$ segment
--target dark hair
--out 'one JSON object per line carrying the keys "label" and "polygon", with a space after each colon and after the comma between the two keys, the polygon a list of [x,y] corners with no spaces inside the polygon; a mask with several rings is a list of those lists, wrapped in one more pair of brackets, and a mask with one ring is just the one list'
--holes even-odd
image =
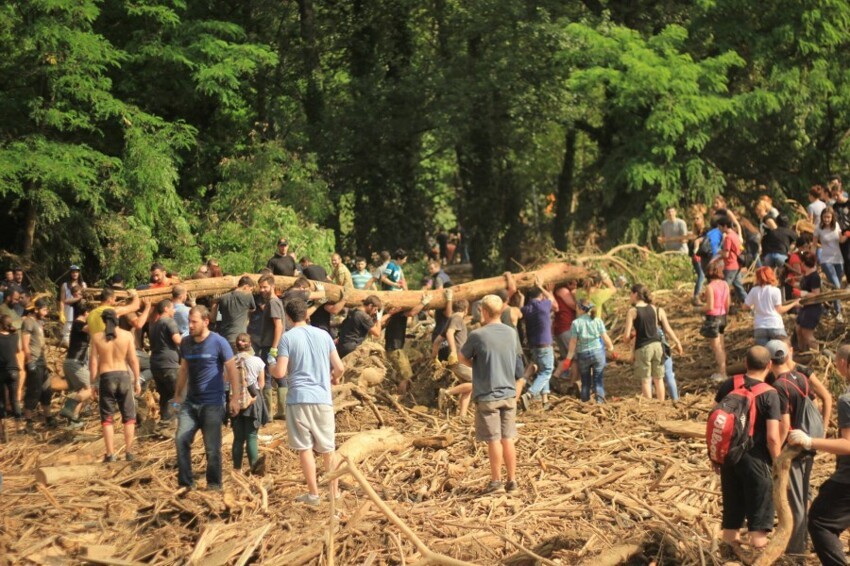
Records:
{"label": "dark hair", "polygon": [[776,220],[777,227],[779,227],[783,228],[788,226],[790,222],[790,220],[788,216],[784,214],[780,214],[780,215],[776,217],[775,222]]}
{"label": "dark hair", "polygon": [[123,287],[124,283],[125,283],[125,279],[122,275],[118,274],[114,274],[111,278],[109,282],[110,286],[115,287]]}
{"label": "dark hair", "polygon": [[809,191],[808,195],[817,199],[824,199],[824,188],[820,185],[813,185]]}
{"label": "dark hair", "polygon": [[159,301],[156,306],[156,310],[157,314],[161,315],[165,313],[165,311],[173,305],[173,302],[169,299],[164,299]]}
{"label": "dark hair", "polygon": [[165,268],[162,263],[156,262],[151,265],[149,272],[150,271],[158,270],[165,271]]}
{"label": "dark hair", "polygon": [[497,296],[506,304],[508,299],[508,291],[504,289],[500,289],[493,293]]}
{"label": "dark hair", "polygon": [[105,336],[107,341],[113,341],[116,337],[116,328],[118,324],[118,318],[115,310],[110,308],[111,309],[105,309],[101,314],[101,318],[105,325]]}
{"label": "dark hair", "polygon": [[186,290],[185,286],[177,285],[173,287],[172,292],[172,298],[175,299],[179,298],[185,294],[186,294]]}
{"label": "dark hair", "polygon": [[[820,228],[827,228],[831,230],[835,230],[837,224],[837,220],[835,212],[833,207],[827,205],[821,213],[820,220]],[[828,213],[831,217],[831,221],[829,225],[825,225],[824,216]]]}
{"label": "dark hair", "polygon": [[[242,352],[246,352],[252,349],[250,334],[245,333],[238,334],[234,343],[235,343],[237,351]],[[240,346],[240,341],[248,343],[244,348]]]}
{"label": "dark hair", "polygon": [[804,265],[809,268],[815,267],[817,264],[817,259],[816,255],[810,252],[805,252],[800,256]]}
{"label": "dark hair", "polygon": [[189,310],[190,314],[196,314],[200,316],[202,320],[210,321],[210,315],[209,311],[207,307],[203,305],[196,305]]}
{"label": "dark hair", "polygon": [[812,243],[813,239],[813,235],[809,232],[802,232],[795,241],[795,245],[799,248],[805,247]]}
{"label": "dark hair", "polygon": [[716,225],[720,227],[730,228],[733,225],[731,221],[728,216],[720,216],[717,220]]}
{"label": "dark hair", "polygon": [[14,333],[16,330],[13,325],[12,317],[9,315],[2,315],[0,318],[0,330],[11,333]]}
{"label": "dark hair", "polygon": [[305,255],[306,256],[302,256],[299,262],[299,263],[303,264],[308,263],[312,263],[311,259],[310,257]]}
{"label": "dark hair", "polygon": [[100,297],[100,302],[106,302],[115,295],[115,291],[109,287],[105,287],[101,290]]}
{"label": "dark hair", "polygon": [[47,298],[42,297],[42,298],[37,299],[34,304],[34,306],[35,310],[39,310],[43,308],[49,308],[50,304],[50,300],[49,302]]}
{"label": "dark hair", "polygon": [[363,301],[363,306],[374,306],[380,308],[382,305],[382,301],[378,296],[374,295],[368,295]]}
{"label": "dark hair", "polygon": [[770,351],[765,346],[752,346],[747,351],[745,363],[746,370],[763,370],[767,368],[771,361]]}
{"label": "dark hair", "polygon": [[293,298],[285,303],[285,312],[292,322],[301,322],[306,320],[308,307],[306,302],[300,298]]}
{"label": "dark hair", "polygon": [[89,313],[92,309],[92,305],[89,301],[81,300],[76,304],[75,309],[76,316],[80,316],[80,315]]}
{"label": "dark hair", "polygon": [[453,302],[453,312],[464,312],[469,306],[469,301],[464,299],[460,299]]}
{"label": "dark hair", "polygon": [[254,282],[252,278],[248,276],[241,276],[238,282],[238,287],[249,286],[253,287],[254,286]]}
{"label": "dark hair", "polygon": [[366,260],[364,257],[360,256],[356,256],[354,262],[355,260],[355,264],[359,262],[366,262]]}
{"label": "dark hair", "polygon": [[403,259],[407,257],[407,253],[404,249],[400,248],[397,248],[393,254],[393,259]]}
{"label": "dark hair", "polygon": [[384,250],[380,252],[380,256],[381,260],[385,262],[391,259],[391,255],[389,251],[385,250]]}
{"label": "dark hair", "polygon": [[725,279],[724,268],[722,261],[716,261],[709,264],[707,271],[707,275],[709,279]]}
{"label": "dark hair", "polygon": [[272,288],[274,289],[275,285],[275,280],[273,275],[264,275],[260,277],[258,281],[258,285],[265,283],[269,283]]}
{"label": "dark hair", "polygon": [[526,291],[526,298],[532,301],[543,294],[543,290],[536,286],[534,286]]}
{"label": "dark hair", "polygon": [[310,280],[303,276],[300,276],[294,281],[293,286],[294,288],[307,289],[311,288]]}
{"label": "dark hair", "polygon": [[264,268],[260,270],[259,274],[261,277],[267,275],[273,275],[273,271],[269,268],[268,267],[264,267]]}
{"label": "dark hair", "polygon": [[637,295],[638,299],[648,304],[652,304],[652,298],[651,293],[645,285],[641,284],[636,284],[631,287],[631,292]]}

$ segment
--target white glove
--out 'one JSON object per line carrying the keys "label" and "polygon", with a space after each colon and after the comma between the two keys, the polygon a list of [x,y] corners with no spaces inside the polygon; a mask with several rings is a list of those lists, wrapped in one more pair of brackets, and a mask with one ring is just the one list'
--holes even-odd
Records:
{"label": "white glove", "polygon": [[432,298],[431,294],[427,293],[423,294],[420,300],[420,303],[424,306],[426,306],[431,302]]}
{"label": "white glove", "polygon": [[321,292],[325,291],[325,288],[323,284],[319,282],[315,282],[315,289],[317,292]]}
{"label": "white glove", "polygon": [[791,430],[788,440],[789,444],[793,445],[797,445],[802,447],[807,450],[811,450],[812,442],[812,438],[804,432],[800,430]]}

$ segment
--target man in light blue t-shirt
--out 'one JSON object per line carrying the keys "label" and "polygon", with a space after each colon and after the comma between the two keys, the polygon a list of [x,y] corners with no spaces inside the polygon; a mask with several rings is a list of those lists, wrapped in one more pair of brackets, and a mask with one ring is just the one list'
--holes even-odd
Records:
{"label": "man in light blue t-shirt", "polygon": [[[309,491],[295,500],[316,507],[320,501],[313,450],[321,455],[328,473],[335,469],[335,423],[331,387],[338,382],[345,369],[331,337],[326,331],[306,324],[308,305],[302,298],[293,298],[286,303],[285,312],[293,326],[279,339],[277,362],[273,371],[277,379],[286,379],[288,385],[286,418],[288,439],[291,448],[298,451],[302,469]],[[337,480],[331,481],[331,497],[337,497]]]}

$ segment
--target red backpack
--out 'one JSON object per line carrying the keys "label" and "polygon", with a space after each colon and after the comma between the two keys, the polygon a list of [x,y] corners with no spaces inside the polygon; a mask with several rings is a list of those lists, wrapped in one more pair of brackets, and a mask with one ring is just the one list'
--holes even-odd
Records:
{"label": "red backpack", "polygon": [[709,458],[716,465],[734,465],[753,447],[753,435],[756,418],[756,397],[772,389],[771,385],[760,383],[749,387],[745,385],[744,375],[736,375],[733,379],[733,388],[714,408],[709,415],[706,431],[706,440]]}

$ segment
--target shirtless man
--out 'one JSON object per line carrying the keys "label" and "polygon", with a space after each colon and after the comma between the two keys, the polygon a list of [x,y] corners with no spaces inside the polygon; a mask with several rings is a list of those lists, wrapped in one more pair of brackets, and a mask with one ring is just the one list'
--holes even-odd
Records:
{"label": "shirtless man", "polygon": [[121,411],[125,442],[125,459],[130,462],[134,459],[132,449],[136,419],[136,412],[134,396],[141,393],[139,362],[136,353],[134,339],[131,333],[118,327],[118,317],[113,309],[107,309],[101,314],[105,329],[92,335],[90,357],[90,372],[93,377],[93,383],[99,385],[99,407],[106,451],[104,462],[115,462],[113,416],[117,409]]}

